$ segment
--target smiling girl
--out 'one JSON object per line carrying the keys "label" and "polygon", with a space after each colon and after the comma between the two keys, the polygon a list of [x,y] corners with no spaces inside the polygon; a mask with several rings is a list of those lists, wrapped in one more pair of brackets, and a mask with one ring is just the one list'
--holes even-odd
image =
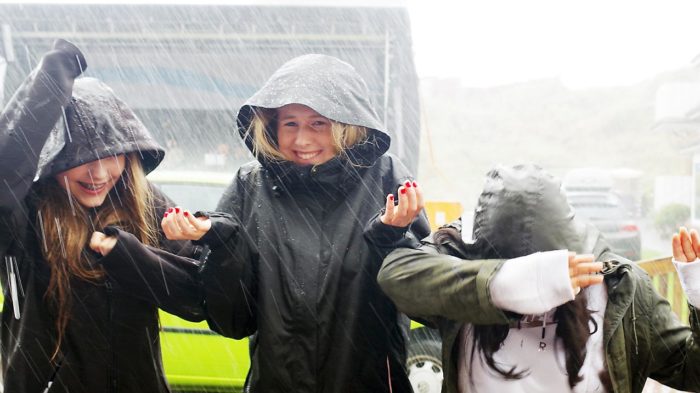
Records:
{"label": "smiling girl", "polygon": [[[213,247],[202,274],[210,327],[228,337],[241,338],[254,334],[251,349],[251,367],[246,384],[249,392],[412,392],[405,369],[408,320],[380,290],[375,278],[384,255],[363,240],[363,227],[383,206],[393,206],[394,191],[402,201],[417,193],[417,185],[397,158],[387,153],[391,139],[371,105],[367,86],[352,66],[336,58],[320,55],[303,55],[283,65],[238,112],[238,132],[258,160],[243,166],[219,203],[218,210],[230,214],[235,224],[227,232],[220,230],[221,220],[212,218],[210,230],[186,212],[168,215],[162,222],[169,239],[198,239]],[[410,220],[397,228],[398,236],[415,240],[430,232],[424,215],[413,220],[423,206],[415,196],[413,205],[402,204],[410,213]],[[218,248],[211,243],[231,238]]]}
{"label": "smiling girl", "polygon": [[[145,175],[159,164],[164,153],[132,111],[104,84],[93,78],[74,79],[87,67],[82,53],[70,43],[59,40],[27,78],[0,115],[0,257],[0,276],[5,294],[1,326],[2,368],[5,392],[168,392],[160,358],[158,307],[191,320],[201,320],[200,297],[194,278],[198,267],[190,260],[175,256],[150,246],[160,246],[172,252],[191,253],[188,244],[165,241],[158,230],[158,220],[170,202],[147,182]],[[147,260],[159,267],[156,271],[145,268]]]}

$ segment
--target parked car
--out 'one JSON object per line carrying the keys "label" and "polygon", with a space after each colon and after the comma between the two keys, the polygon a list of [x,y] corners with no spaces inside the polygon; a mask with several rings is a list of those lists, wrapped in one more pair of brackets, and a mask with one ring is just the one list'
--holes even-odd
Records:
{"label": "parked car", "polygon": [[600,191],[568,191],[567,196],[569,201],[577,216],[587,219],[600,230],[611,247],[612,251],[631,260],[636,261],[641,260],[641,233],[636,220],[632,218],[618,196],[612,192]]}
{"label": "parked car", "polygon": [[[237,340],[226,338],[210,330],[206,322],[192,323],[160,310],[162,356],[167,379],[174,392],[229,392],[240,391],[243,386],[250,364],[247,339]],[[192,211],[202,210],[209,211],[215,210],[218,201],[233,177],[233,173],[194,171],[177,171],[157,170],[148,175],[148,179],[158,187],[178,205]]]}

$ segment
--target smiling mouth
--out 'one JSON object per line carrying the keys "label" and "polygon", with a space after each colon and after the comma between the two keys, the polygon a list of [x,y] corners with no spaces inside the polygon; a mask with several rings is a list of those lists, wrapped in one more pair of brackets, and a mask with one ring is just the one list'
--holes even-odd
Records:
{"label": "smiling mouth", "polygon": [[77,182],[83,191],[89,194],[98,194],[103,191],[106,187],[107,186],[107,182],[99,183],[93,183]]}
{"label": "smiling mouth", "polygon": [[308,160],[312,159],[321,154],[322,150],[317,150],[319,151],[309,152],[302,152],[296,151],[294,152],[297,157],[303,160]]}

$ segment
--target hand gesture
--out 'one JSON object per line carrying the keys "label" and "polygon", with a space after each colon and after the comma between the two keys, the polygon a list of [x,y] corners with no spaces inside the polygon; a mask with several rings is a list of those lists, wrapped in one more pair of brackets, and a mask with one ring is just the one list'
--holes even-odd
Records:
{"label": "hand gesture", "polygon": [[188,211],[177,207],[173,208],[169,208],[165,214],[161,222],[161,226],[167,239],[172,240],[199,240],[208,232],[211,227],[211,222],[209,218],[204,216],[200,217],[196,217]]}
{"label": "hand gesture", "polygon": [[417,182],[406,181],[403,185],[398,188],[398,204],[394,205],[394,198],[393,194],[387,195],[386,200],[385,212],[380,218],[381,222],[387,225],[398,227],[405,227],[409,225],[424,207],[423,195],[422,190],[418,186]]}
{"label": "hand gesture", "polygon": [[674,234],[672,241],[673,258],[679,262],[694,262],[700,255],[700,241],[698,233],[695,229],[688,231],[685,227],[681,227],[678,234]]}
{"label": "hand gesture", "polygon": [[569,274],[571,281],[572,288],[576,294],[583,288],[593,285],[602,283],[604,276],[596,273],[599,273],[603,268],[602,262],[595,262],[593,255],[578,255],[574,253],[569,253]]}
{"label": "hand gesture", "polygon": [[117,242],[117,237],[113,236],[107,236],[103,233],[98,231],[94,231],[89,242],[89,246],[93,251],[97,252],[103,256],[105,256],[113,249]]}

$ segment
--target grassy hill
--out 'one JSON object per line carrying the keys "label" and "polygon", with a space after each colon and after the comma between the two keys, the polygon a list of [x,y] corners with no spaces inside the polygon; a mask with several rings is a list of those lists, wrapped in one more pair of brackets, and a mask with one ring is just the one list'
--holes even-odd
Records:
{"label": "grassy hill", "polygon": [[690,173],[690,156],[679,152],[670,135],[653,131],[656,92],[662,83],[686,80],[700,80],[700,69],[685,69],[664,74],[636,85],[582,90],[569,89],[556,79],[546,79],[486,89],[463,88],[454,80],[434,80],[422,81],[421,90],[422,122],[421,158],[419,179],[425,188],[429,199],[455,200],[463,202],[470,210],[480,191],[484,174],[496,164],[537,163],[561,178],[569,170],[576,167],[629,168],[644,171],[645,189],[652,190],[654,177],[660,175],[686,175]]}

